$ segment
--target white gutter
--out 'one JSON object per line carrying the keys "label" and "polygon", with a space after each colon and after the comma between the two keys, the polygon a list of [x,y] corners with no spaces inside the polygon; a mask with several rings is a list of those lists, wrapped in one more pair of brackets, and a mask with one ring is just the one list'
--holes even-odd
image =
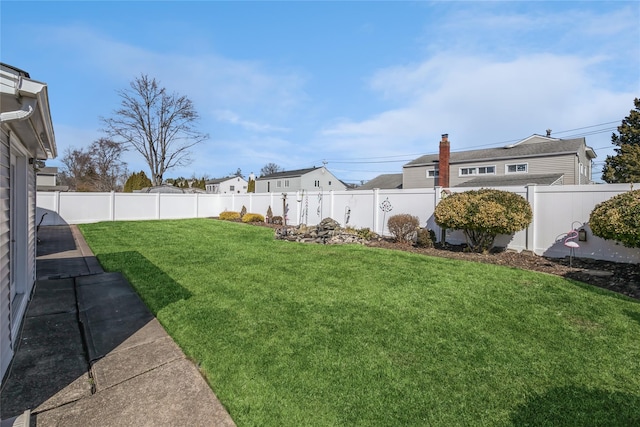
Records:
{"label": "white gutter", "polygon": [[37,102],[36,98],[29,98],[22,101],[22,108],[14,111],[6,112],[0,114],[0,122],[5,123],[15,121],[19,121],[28,119],[34,113]]}
{"label": "white gutter", "polygon": [[[14,79],[14,94],[21,108],[17,110],[0,113],[0,123],[6,123],[22,121],[27,121],[31,128],[33,134],[42,151],[46,154],[47,158],[56,158],[55,136],[53,130],[48,102],[47,85],[24,77],[21,74],[16,81]],[[32,120],[35,120],[43,125],[44,131],[39,135]],[[41,114],[33,114],[39,109]]]}

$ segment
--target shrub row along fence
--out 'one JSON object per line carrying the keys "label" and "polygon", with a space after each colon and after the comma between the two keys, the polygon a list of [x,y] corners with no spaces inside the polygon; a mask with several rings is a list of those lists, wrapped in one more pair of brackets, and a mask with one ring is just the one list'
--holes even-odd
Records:
{"label": "shrub row along fence", "polygon": [[[443,236],[448,243],[457,244],[466,242],[461,231],[447,230],[443,232],[435,223],[433,213],[440,200],[453,192],[472,190],[458,188],[444,189],[437,187],[428,189],[341,191],[322,192],[316,191],[285,193],[232,194],[92,193],[38,192],[37,197],[37,220],[42,219],[42,225],[54,225],[109,221],[197,218],[217,217],[224,211],[241,211],[244,206],[248,212],[266,216],[270,207],[274,216],[282,216],[289,225],[316,225],[323,219],[329,217],[348,227],[369,229],[379,234],[388,235],[387,220],[394,214],[408,214],[418,217],[421,226],[434,230],[440,240]],[[550,186],[500,187],[496,189],[514,192],[528,200],[533,212],[533,221],[528,228],[509,236],[497,236],[496,245],[519,251],[527,251],[550,257],[564,257],[569,255],[569,250],[563,243],[567,233],[573,230],[585,230],[586,241],[580,241],[574,255],[579,257],[626,262],[640,262],[640,249],[629,248],[615,242],[602,239],[592,235],[588,222],[590,213],[597,204],[632,189],[629,184],[606,184],[585,186]]]}

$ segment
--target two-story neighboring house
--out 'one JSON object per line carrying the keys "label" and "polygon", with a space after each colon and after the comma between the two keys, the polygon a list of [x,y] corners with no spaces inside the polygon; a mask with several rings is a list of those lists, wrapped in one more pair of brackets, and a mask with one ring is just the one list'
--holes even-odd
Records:
{"label": "two-story neighboring house", "polygon": [[302,190],[309,191],[317,191],[346,190],[346,185],[333,175],[325,166],[305,169],[285,171],[263,176],[256,179],[256,193],[279,193],[294,192]]}
{"label": "two-story neighboring house", "polygon": [[240,193],[241,194],[247,193],[248,182],[244,178],[236,176],[228,177],[214,179],[206,181],[205,186],[207,193],[216,194]]}
{"label": "two-story neighboring house", "polygon": [[455,152],[450,152],[450,145],[447,134],[442,135],[439,154],[421,156],[403,166],[403,188],[427,188],[436,186],[451,187],[473,187],[520,186],[529,184],[550,185],[570,185],[591,184],[592,162],[596,155],[593,149],[586,145],[585,138],[567,139],[552,138],[548,131],[546,136],[534,135],[515,143],[503,147]]}

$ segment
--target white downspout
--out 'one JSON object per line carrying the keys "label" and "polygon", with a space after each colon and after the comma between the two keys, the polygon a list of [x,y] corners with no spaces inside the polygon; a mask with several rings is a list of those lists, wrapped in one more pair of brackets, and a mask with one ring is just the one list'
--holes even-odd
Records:
{"label": "white downspout", "polygon": [[23,101],[21,109],[13,111],[5,112],[0,114],[0,122],[5,123],[15,121],[20,121],[28,119],[35,111],[35,107],[38,101],[34,98],[28,98]]}

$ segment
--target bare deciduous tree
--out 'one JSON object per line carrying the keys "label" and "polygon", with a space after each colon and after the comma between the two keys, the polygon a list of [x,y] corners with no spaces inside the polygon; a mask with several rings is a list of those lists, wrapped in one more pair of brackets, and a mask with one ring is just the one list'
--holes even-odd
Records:
{"label": "bare deciduous tree", "polygon": [[143,74],[130,83],[130,88],[118,92],[121,98],[120,108],[114,111],[113,117],[101,119],[109,136],[120,140],[127,147],[132,147],[142,155],[150,168],[153,185],[161,185],[166,171],[174,167],[187,165],[190,161],[190,148],[208,138],[208,136],[196,130],[195,125],[199,116],[189,98],[175,94],[168,94],[165,88],[160,87],[156,79]]}
{"label": "bare deciduous tree", "polygon": [[115,142],[107,138],[100,138],[92,143],[89,149],[93,163],[95,171],[97,175],[95,185],[96,191],[116,191],[121,189],[128,174],[126,164],[119,159],[124,151],[123,145]]}
{"label": "bare deciduous tree", "polygon": [[65,183],[71,190],[78,191],[93,191],[93,185],[92,180],[94,174],[91,153],[82,149],[77,149],[70,147],[65,150],[65,154],[61,160],[64,166],[63,174]]}
{"label": "bare deciduous tree", "polygon": [[260,172],[261,176],[271,175],[272,174],[283,171],[283,168],[276,164],[271,162],[272,163],[267,163],[261,170]]}

